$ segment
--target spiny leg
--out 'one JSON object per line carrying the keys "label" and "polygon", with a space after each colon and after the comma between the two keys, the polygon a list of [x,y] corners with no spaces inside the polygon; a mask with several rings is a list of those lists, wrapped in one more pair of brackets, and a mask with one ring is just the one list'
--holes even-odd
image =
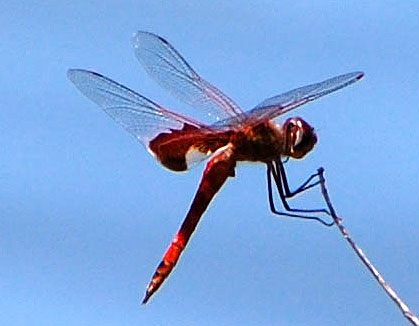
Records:
{"label": "spiny leg", "polygon": [[312,174],[302,185],[292,192],[290,191],[285,170],[283,166],[281,161],[275,161],[276,170],[274,167],[272,170],[272,174],[274,177],[279,192],[281,196],[281,200],[283,203],[285,208],[290,211],[306,213],[324,213],[330,216],[330,213],[325,209],[296,209],[290,208],[286,199],[291,198],[300,193],[319,185],[320,181],[319,180],[311,184],[309,184],[314,178],[319,177],[319,173]]}
{"label": "spiny leg", "polygon": [[[334,224],[332,223],[328,223],[319,218],[315,216],[309,216],[297,214],[288,213],[279,211],[275,208],[273,197],[272,185],[271,176],[271,172],[273,175],[273,171],[270,169],[274,167],[268,165],[268,171],[267,175],[268,185],[268,197],[271,211],[275,214],[277,215],[293,217],[308,219],[316,220],[323,224],[327,226],[330,226]],[[317,210],[305,210],[291,209],[285,200],[285,196],[282,188],[277,185],[280,196],[285,208],[290,211],[302,212],[304,213],[308,211],[309,212],[317,212]]]}
{"label": "spiny leg", "polygon": [[142,303],[145,304],[153,294],[158,290],[175,266],[181,254],[185,248],[201,217],[207,208],[214,195],[218,192],[226,180],[229,176],[233,177],[236,163],[232,157],[233,153],[232,147],[228,146],[215,155],[207,165],[200,183],[199,187],[185,219],[176,235],[173,239],[171,244],[164,255],[162,260],[156,270],[147,288],[145,296]]}
{"label": "spiny leg", "polygon": [[[281,201],[284,207],[287,211],[301,213],[330,213],[324,209],[312,209],[314,210],[306,209],[294,209],[289,206],[286,200],[287,197],[285,193],[283,188],[284,184],[283,179],[280,174],[275,171],[275,168],[272,163],[267,163],[267,173],[268,193],[268,197],[271,211],[276,215],[294,217],[308,219],[316,220],[323,224],[327,226],[331,226],[334,224],[333,222],[329,223],[318,217],[314,216],[309,216],[278,211],[275,207],[273,198],[272,181],[272,175],[274,178]],[[311,176],[305,184],[309,183],[314,176]],[[312,188],[309,187],[305,189]]]}
{"label": "spiny leg", "polygon": [[[295,190],[294,191],[290,191],[290,190],[287,179],[285,169],[283,165],[284,162],[283,162],[279,161],[275,161],[275,167],[272,172],[272,173],[277,175],[279,174],[282,180],[283,188],[284,189],[286,198],[291,198],[296,195],[307,190],[320,184],[319,180],[311,184],[309,184],[314,178],[319,177],[319,173],[318,172],[313,174],[301,185]],[[326,211],[329,216],[330,214]]]}

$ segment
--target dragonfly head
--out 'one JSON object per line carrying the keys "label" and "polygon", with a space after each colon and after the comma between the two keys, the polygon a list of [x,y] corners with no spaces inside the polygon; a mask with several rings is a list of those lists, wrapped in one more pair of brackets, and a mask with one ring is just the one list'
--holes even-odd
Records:
{"label": "dragonfly head", "polygon": [[285,151],[288,156],[299,159],[304,157],[307,153],[311,151],[317,142],[317,137],[312,127],[302,119],[298,117],[294,117],[286,120],[283,126],[285,135]]}

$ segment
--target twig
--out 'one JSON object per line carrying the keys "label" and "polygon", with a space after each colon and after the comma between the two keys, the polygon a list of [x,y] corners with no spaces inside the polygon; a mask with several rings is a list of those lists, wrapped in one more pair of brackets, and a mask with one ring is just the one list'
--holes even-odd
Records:
{"label": "twig", "polygon": [[325,185],[324,172],[324,168],[319,168],[318,171],[320,182],[322,194],[328,207],[332,217],[334,221],[338,227],[343,236],[348,242],[362,262],[365,265],[387,294],[396,304],[402,312],[405,318],[409,320],[414,326],[419,326],[419,318],[414,314],[410,310],[406,303],[401,300],[397,294],[391,287],[384,279],[378,271],[369,260],[366,256],[362,250],[352,239],[349,233],[342,223],[342,219],[338,217],[333,207]]}

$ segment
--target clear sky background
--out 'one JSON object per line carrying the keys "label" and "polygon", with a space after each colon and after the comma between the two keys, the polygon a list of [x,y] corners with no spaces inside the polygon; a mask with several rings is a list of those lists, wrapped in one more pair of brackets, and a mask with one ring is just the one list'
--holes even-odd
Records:
{"label": "clear sky background", "polygon": [[[135,57],[130,41],[133,31],[148,30],[166,37],[185,57],[195,69],[247,109],[269,96],[344,73],[362,69],[366,75],[362,81],[291,113],[302,117],[316,128],[320,140],[314,152],[305,159],[287,164],[289,180],[295,187],[320,166],[325,168],[328,187],[336,208],[356,240],[413,311],[419,313],[419,37],[418,1],[209,1],[98,1],[3,1],[0,5],[0,185],[0,325],[401,325],[408,324],[334,228],[326,228],[317,223],[273,216],[268,207],[264,165],[242,163],[212,204],[172,276],[146,306],[140,306],[140,299],[165,249],[184,218],[198,184],[204,164],[185,174],[174,174],[161,167],[138,142],[104,114],[102,110],[79,93],[66,77],[67,68],[93,69],[176,111],[193,113],[163,91],[146,74]],[[291,202],[298,207],[318,207],[323,205],[317,189]]]}

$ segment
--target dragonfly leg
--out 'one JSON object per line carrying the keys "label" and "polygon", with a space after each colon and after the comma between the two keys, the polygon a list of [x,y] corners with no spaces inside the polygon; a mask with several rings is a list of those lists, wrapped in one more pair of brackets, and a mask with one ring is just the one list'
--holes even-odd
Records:
{"label": "dragonfly leg", "polygon": [[[282,173],[280,172],[282,171],[271,163],[267,163],[267,175],[268,193],[268,197],[270,208],[273,213],[277,215],[301,218],[316,220],[323,224],[327,226],[332,226],[334,222],[327,222],[320,218],[316,216],[309,216],[295,213],[324,213],[330,216],[330,213],[325,209],[299,209],[291,208],[288,203],[287,199],[292,197],[298,193],[300,193],[317,185],[317,182],[307,186],[313,178],[314,179],[318,174],[314,174],[295,191],[290,193],[286,177],[284,168]],[[272,181],[273,176],[283,206],[287,212],[283,212],[276,210],[273,198]]]}
{"label": "dragonfly leg", "polygon": [[178,232],[173,239],[162,260],[158,266],[147,288],[143,303],[144,305],[149,299],[159,288],[174,268],[181,254],[185,248],[201,217],[207,208],[213,197],[218,192],[229,176],[233,178],[236,162],[233,157],[233,148],[228,145],[220,149],[208,163],[203,174],[199,187],[188,212]]}
{"label": "dragonfly leg", "polygon": [[285,197],[287,198],[291,198],[298,194],[316,186],[320,184],[320,181],[318,180],[310,184],[310,182],[314,179],[319,177],[319,173],[317,172],[313,174],[302,184],[295,190],[291,192],[289,186],[288,181],[286,175],[285,169],[283,165],[284,162],[279,161],[275,161],[275,168],[273,169],[273,173],[279,174],[282,181],[284,192],[285,190]]}

